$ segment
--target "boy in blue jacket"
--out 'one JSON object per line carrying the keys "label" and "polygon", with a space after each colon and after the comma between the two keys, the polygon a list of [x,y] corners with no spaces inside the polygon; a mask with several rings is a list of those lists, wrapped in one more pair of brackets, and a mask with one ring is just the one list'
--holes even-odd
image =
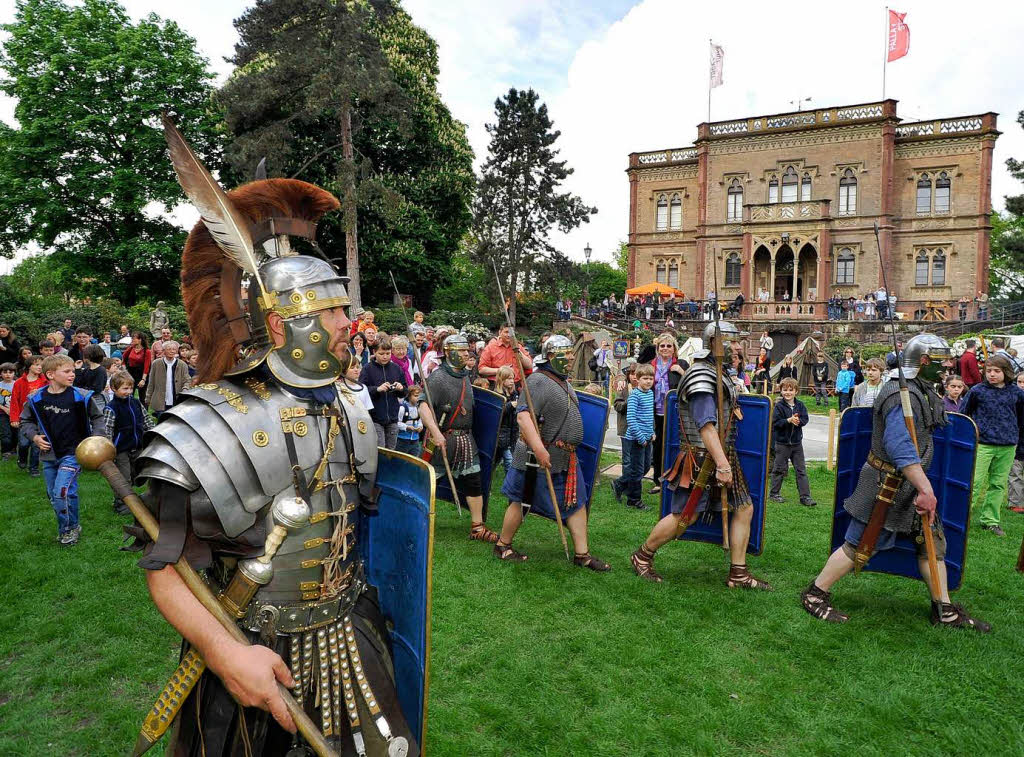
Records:
{"label": "boy in blue jacket", "polygon": [[837,374],[835,387],[839,400],[839,411],[840,413],[851,405],[856,376],[855,372],[851,369],[847,361],[843,360],[840,367],[840,371]]}
{"label": "boy in blue jacket", "polygon": [[58,542],[63,546],[73,546],[78,542],[81,531],[78,502],[78,476],[81,470],[75,455],[76,448],[83,439],[91,435],[103,435],[104,429],[103,413],[92,392],[74,387],[75,373],[74,362],[66,355],[52,355],[43,361],[43,372],[50,383],[31,394],[25,404],[20,417],[22,433],[40,450],[48,496],[56,515],[58,527]]}
{"label": "boy in blue jacket", "polygon": [[[142,441],[144,433],[155,425],[152,417],[137,398],[133,396],[134,378],[126,371],[119,371],[113,375],[110,381],[113,397],[104,409],[105,434],[114,444],[117,450],[115,463],[125,480],[132,484],[135,460],[142,448]],[[116,514],[125,515],[129,513],[127,506],[115,494],[113,502],[113,509]]]}
{"label": "boy in blue jacket", "polygon": [[625,491],[627,498],[626,506],[645,511],[647,507],[642,500],[642,480],[647,470],[651,467],[653,454],[653,443],[655,439],[654,414],[654,395],[652,389],[655,377],[653,365],[645,363],[636,367],[634,374],[637,380],[637,386],[629,395],[627,402],[626,423],[627,427],[623,442],[624,449],[629,449],[623,456],[627,464],[623,468],[622,475],[612,483],[617,499]]}
{"label": "boy in blue jacket", "polygon": [[797,484],[801,505],[811,507],[817,504],[811,497],[802,445],[803,427],[809,421],[807,409],[804,404],[796,398],[798,385],[795,379],[785,378],[780,383],[781,398],[777,401],[773,411],[772,424],[775,460],[771,476],[771,487],[770,500],[777,502],[785,502],[780,493],[783,480],[787,476],[790,460],[796,473]]}

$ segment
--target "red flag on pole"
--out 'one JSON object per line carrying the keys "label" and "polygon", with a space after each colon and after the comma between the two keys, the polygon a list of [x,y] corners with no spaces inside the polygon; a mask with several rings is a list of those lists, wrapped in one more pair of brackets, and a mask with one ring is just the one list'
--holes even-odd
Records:
{"label": "red flag on pole", "polygon": [[889,10],[888,14],[887,49],[887,62],[892,62],[904,56],[909,52],[910,36],[909,27],[903,22],[907,14]]}

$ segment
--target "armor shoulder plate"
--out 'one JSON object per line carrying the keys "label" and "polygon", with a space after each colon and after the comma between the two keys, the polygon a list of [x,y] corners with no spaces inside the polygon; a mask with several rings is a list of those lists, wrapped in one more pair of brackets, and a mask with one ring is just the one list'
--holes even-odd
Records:
{"label": "armor shoulder plate", "polygon": [[716,393],[716,372],[714,366],[704,361],[698,361],[685,372],[678,386],[678,393],[680,401],[684,401],[695,394],[700,393]]}
{"label": "armor shoulder plate", "polygon": [[350,431],[356,470],[364,476],[372,480],[376,476],[377,464],[377,438],[372,419],[359,397],[351,392],[339,387],[340,404],[344,411]]}

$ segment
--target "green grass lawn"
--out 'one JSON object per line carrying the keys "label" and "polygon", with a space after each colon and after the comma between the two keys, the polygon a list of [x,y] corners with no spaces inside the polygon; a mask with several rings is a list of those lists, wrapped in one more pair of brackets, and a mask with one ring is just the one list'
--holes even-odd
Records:
{"label": "green grass lawn", "polygon": [[[815,622],[798,605],[798,594],[820,567],[828,551],[832,475],[816,465],[810,480],[819,508],[801,508],[791,479],[783,491],[790,503],[770,506],[764,555],[750,559],[753,570],[776,585],[775,593],[728,591],[723,585],[727,565],[719,547],[688,542],[668,545],[657,558],[665,583],[653,586],[634,577],[626,559],[656,520],[655,512],[626,511],[602,485],[593,504],[592,551],[614,564],[612,573],[600,575],[567,566],[553,523],[529,518],[515,544],[532,558],[522,565],[499,564],[484,545],[466,540],[467,523],[446,503],[438,502],[433,597],[432,660],[427,749],[431,755],[832,755],[855,750],[860,755],[1021,754],[1024,731],[1018,708],[1024,697],[1024,612],[1021,601],[1024,578],[1013,571],[1024,519],[1007,512],[1005,540],[973,528],[965,586],[956,598],[996,627],[990,636],[942,631],[928,625],[925,586],[909,579],[869,574],[840,583],[835,602],[853,617],[844,627]],[[93,473],[83,477],[83,541],[70,550],[54,544],[54,519],[42,486],[6,461],[0,467],[6,525],[0,533],[0,570],[9,600],[0,616],[0,755],[122,755],[131,750],[141,719],[177,662],[178,638],[150,604],[134,556],[118,552],[120,519],[112,514],[107,484]],[[489,516],[492,526],[500,522],[500,495]]]}
{"label": "green grass lawn", "polygon": [[820,405],[816,404],[814,395],[812,394],[802,394],[798,397],[806,406],[810,414],[829,415],[829,410],[834,409],[839,413],[838,396],[829,396],[827,405]]}

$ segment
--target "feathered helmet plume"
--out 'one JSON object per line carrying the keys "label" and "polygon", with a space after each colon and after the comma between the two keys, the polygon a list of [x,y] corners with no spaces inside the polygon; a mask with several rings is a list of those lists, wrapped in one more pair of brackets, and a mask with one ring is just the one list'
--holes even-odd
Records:
{"label": "feathered helmet plume", "polygon": [[[181,280],[183,301],[194,342],[200,356],[196,379],[200,382],[214,381],[224,375],[243,372],[261,364],[274,349],[267,332],[265,314],[277,310],[284,318],[297,315],[294,297],[282,306],[280,286],[267,288],[260,268],[276,258],[295,255],[286,239],[295,236],[314,241],[317,221],[326,213],[341,207],[336,197],[316,185],[292,179],[262,179],[225,192],[211,175],[171,121],[163,115],[163,127],[176,175],[186,194],[202,217],[190,232],[183,252]],[[344,277],[339,276],[326,262],[314,261],[330,270],[320,283],[332,283],[343,297],[321,298],[322,308],[315,302],[305,303],[301,313],[307,315],[344,299]]]}

